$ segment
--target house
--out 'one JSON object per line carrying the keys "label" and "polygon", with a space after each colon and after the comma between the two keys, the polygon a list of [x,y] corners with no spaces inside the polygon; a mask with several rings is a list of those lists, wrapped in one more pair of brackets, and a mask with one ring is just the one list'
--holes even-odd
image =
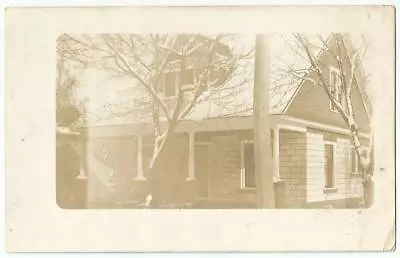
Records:
{"label": "house", "polygon": [[[319,208],[328,207],[345,208],[356,207],[362,195],[361,180],[357,157],[354,152],[348,127],[341,116],[335,109],[323,88],[313,85],[310,80],[304,80],[304,76],[290,75],[281,67],[289,68],[293,71],[304,71],[305,76],[315,76],[303,56],[298,54],[296,47],[283,35],[274,35],[271,40],[271,101],[270,105],[274,175],[274,180],[285,182],[285,208]],[[255,207],[255,181],[253,135],[254,124],[253,109],[253,81],[248,79],[236,87],[230,87],[229,83],[234,83],[235,78],[251,75],[254,63],[252,61],[242,67],[223,90],[211,92],[209,98],[195,106],[191,113],[177,126],[173,139],[173,147],[162,161],[174,192],[178,196],[184,196],[185,202],[195,202],[201,200],[242,203],[238,207]],[[83,167],[79,176],[87,181],[87,208],[94,208],[144,200],[148,194],[151,181],[147,169],[152,150],[152,123],[144,110],[139,112],[131,112],[108,119],[89,121],[81,130],[81,139],[84,150]],[[366,97],[362,77],[362,71],[357,70],[352,89],[352,102],[362,144],[367,146],[370,132],[369,121],[370,106]],[[341,93],[338,84],[339,75],[336,61],[332,57],[330,51],[334,51],[332,37],[328,36],[328,49],[321,46],[321,42],[314,36],[314,42],[317,47],[312,48],[319,61],[324,64],[323,70],[324,78],[339,99]],[[172,72],[165,75],[164,94],[170,98],[174,97],[176,80],[182,79],[189,85],[194,78],[189,72],[182,78]],[[352,51],[349,39],[343,39],[347,50]]]}

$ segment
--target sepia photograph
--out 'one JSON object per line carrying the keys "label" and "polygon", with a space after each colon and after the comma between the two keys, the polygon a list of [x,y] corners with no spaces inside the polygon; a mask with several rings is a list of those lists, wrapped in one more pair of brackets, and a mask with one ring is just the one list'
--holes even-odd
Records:
{"label": "sepia photograph", "polygon": [[115,208],[124,209],[147,208],[192,208],[196,209],[255,208],[369,208],[373,193],[373,130],[371,119],[373,110],[368,89],[369,76],[364,67],[370,43],[367,35],[352,35],[340,33],[318,34],[303,33],[262,35],[224,34],[64,34],[57,38],[57,204],[62,208]]}
{"label": "sepia photograph", "polygon": [[395,8],[391,6],[259,6],[147,7],[143,6],[7,8],[5,13],[6,177],[6,219],[5,234],[7,252],[192,252],[395,251]]}

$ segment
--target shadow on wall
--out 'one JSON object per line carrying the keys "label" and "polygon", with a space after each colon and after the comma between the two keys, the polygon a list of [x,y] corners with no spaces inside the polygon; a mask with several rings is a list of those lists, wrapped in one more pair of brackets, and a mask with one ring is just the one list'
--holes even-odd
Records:
{"label": "shadow on wall", "polygon": [[57,136],[56,161],[56,201],[58,206],[63,209],[80,209],[86,207],[86,180],[82,180],[76,179],[80,171],[80,156],[71,145],[69,136]]}

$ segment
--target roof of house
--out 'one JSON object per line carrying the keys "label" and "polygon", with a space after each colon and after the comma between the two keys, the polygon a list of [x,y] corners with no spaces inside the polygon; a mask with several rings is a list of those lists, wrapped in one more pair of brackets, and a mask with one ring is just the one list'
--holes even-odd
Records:
{"label": "roof of house", "polygon": [[[104,74],[94,80],[103,85],[104,92],[100,93],[97,86],[96,96],[89,94],[89,102],[98,104],[87,107],[89,113],[85,122],[86,126],[101,126],[134,124],[146,122],[151,122],[151,111],[149,106],[144,106],[142,100],[150,96],[139,92],[133,87],[126,87],[126,85],[135,85],[133,80],[125,78],[101,79],[101,76],[109,76]],[[289,104],[302,82],[302,75],[309,74],[310,64],[307,58],[299,48],[300,47],[291,34],[275,34],[270,37],[270,71],[270,114],[281,114]],[[241,116],[251,116],[253,112],[254,58],[241,60],[231,79],[220,88],[207,92],[201,97],[199,102],[187,116],[185,120],[201,120],[220,117]],[[322,41],[315,35],[310,35],[308,39],[314,56],[318,56],[324,47]],[[238,45],[229,47],[244,49],[254,47],[254,37],[243,37]],[[297,72],[297,74],[287,72],[288,70]],[[322,35],[325,39],[329,36]],[[98,97],[103,94],[104,98]]]}
{"label": "roof of house", "polygon": [[[289,103],[302,81],[301,77],[287,71],[295,71],[299,73],[307,74],[310,67],[310,63],[306,57],[299,52],[299,47],[293,40],[292,35],[275,34],[271,36],[270,49],[270,114],[281,114]],[[248,116],[253,115],[253,90],[254,82],[253,78],[254,70],[254,57],[244,65],[223,89],[219,89],[212,93],[209,101],[205,101],[196,106],[188,117],[191,120],[199,120],[207,118],[238,116]],[[321,41],[315,36],[309,38],[311,45],[311,49],[314,55],[318,55],[323,46]],[[243,84],[243,76],[248,80]]]}

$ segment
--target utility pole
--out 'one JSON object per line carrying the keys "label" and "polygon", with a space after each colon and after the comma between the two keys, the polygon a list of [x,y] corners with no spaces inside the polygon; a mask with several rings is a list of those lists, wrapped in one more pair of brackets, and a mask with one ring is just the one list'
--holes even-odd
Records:
{"label": "utility pole", "polygon": [[275,208],[274,184],[273,173],[271,143],[271,132],[269,106],[270,62],[270,40],[268,35],[256,35],[255,58],[255,70],[254,93],[253,98],[255,126],[254,133],[255,163],[256,184],[257,194],[257,202],[258,208]]}

